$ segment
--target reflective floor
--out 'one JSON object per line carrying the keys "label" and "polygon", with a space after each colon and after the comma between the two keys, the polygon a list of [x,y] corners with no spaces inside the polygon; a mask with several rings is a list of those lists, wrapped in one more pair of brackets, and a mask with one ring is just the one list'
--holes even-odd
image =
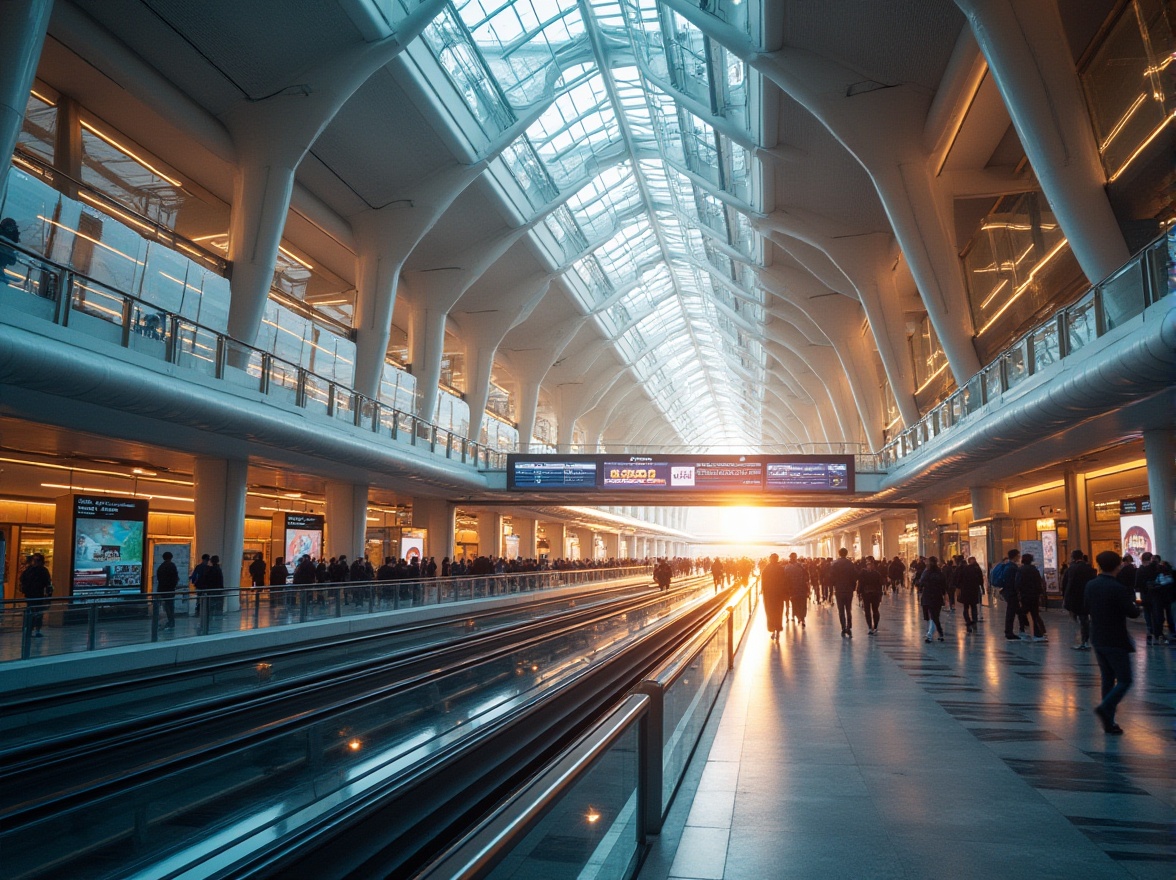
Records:
{"label": "reflective floor", "polygon": [[1140,620],[1128,624],[1137,640],[1136,681],[1116,716],[1126,735],[1108,738],[1090,711],[1098,699],[1098,670],[1092,653],[1071,650],[1077,628],[1057,606],[1045,613],[1049,643],[1005,642],[1002,607],[985,608],[979,635],[965,635],[961,613],[944,613],[946,642],[925,644],[916,604],[906,593],[884,600],[879,635],[869,636],[856,605],[853,640],[841,639],[835,608],[810,606],[806,630],[790,623],[776,644],[769,639],[761,609],[663,830],[639,875],[640,880],[764,880],[768,878],[1166,878],[1176,877],[1176,748],[1176,647],[1146,647]]}

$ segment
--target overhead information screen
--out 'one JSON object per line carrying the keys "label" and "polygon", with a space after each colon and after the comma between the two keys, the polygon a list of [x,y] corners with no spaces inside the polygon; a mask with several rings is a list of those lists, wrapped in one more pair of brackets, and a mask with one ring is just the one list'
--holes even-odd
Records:
{"label": "overhead information screen", "polygon": [[577,489],[595,489],[597,482],[597,463],[592,460],[574,460],[554,457],[550,459],[528,459],[509,462],[510,488]]}
{"label": "overhead information screen", "polygon": [[709,492],[733,492],[848,495],[854,492],[854,461],[852,456],[774,456],[758,455],[736,456],[646,455],[531,455],[508,455],[507,488],[515,490],[595,489],[605,491],[651,491],[672,494],[677,491]]}

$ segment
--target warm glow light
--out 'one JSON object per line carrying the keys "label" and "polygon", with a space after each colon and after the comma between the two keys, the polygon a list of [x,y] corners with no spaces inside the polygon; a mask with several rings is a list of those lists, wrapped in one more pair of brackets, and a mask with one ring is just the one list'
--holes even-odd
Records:
{"label": "warm glow light", "polygon": [[1150,144],[1176,116],[1175,111],[1164,119],[1148,137],[1136,149],[1124,162],[1117,171],[1112,174],[1108,179],[1108,183],[1113,182],[1126,171],[1126,170],[1132,163]]}
{"label": "warm glow light", "polygon": [[938,368],[925,382],[916,389],[916,395],[923,390],[945,370],[947,366],[946,360],[945,363]]}
{"label": "warm glow light", "polygon": [[1121,464],[1098,470],[1085,473],[1086,480],[1103,477],[1127,471],[1146,467],[1146,459],[1141,458]]}
{"label": "warm glow light", "polygon": [[314,267],[306,261],[295,254],[283,246],[279,245],[279,251],[305,268],[312,271]]}
{"label": "warm glow light", "polygon": [[362,743],[360,739],[354,738],[348,742],[348,748],[353,751],[357,751],[361,749]]}
{"label": "warm glow light", "polygon": [[1006,493],[1007,498],[1011,499],[1034,493],[1060,488],[1064,486],[1064,480],[1057,480],[1041,484],[1012,492]]}
{"label": "warm glow light", "polygon": [[765,536],[768,532],[768,526],[765,520],[765,509],[758,507],[731,506],[718,509],[718,532],[720,537],[730,542],[751,541]]}
{"label": "warm glow light", "polygon": [[601,818],[601,814],[592,807],[590,806],[585,816],[586,820],[589,824],[595,824]]}
{"label": "warm glow light", "polygon": [[101,241],[64,224],[42,215],[37,215],[37,219],[58,227],[88,241],[140,266],[144,266],[144,263],[125,253],[116,249]]}
{"label": "warm glow light", "polygon": [[92,493],[102,495],[115,495],[151,499],[170,500],[189,503],[193,503],[195,499],[188,497],[163,495],[148,493],[73,485],[46,483],[39,484],[45,488],[59,489],[74,492]]}
{"label": "warm glow light", "polygon": [[977,332],[977,337],[989,329],[1023,292],[1033,280],[1036,274],[1064,248],[1068,245],[1068,240],[1063,238],[1051,251],[1036,264],[1022,284],[1017,287],[1015,292],[996,314]]}
{"label": "warm glow light", "polygon": [[158,170],[131,150],[83,119],[81,126],[112,146],[119,150],[145,168],[175,187],[182,187],[182,182]]}

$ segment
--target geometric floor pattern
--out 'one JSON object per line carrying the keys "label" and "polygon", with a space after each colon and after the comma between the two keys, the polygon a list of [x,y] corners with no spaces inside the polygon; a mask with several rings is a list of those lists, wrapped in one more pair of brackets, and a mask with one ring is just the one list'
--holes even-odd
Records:
{"label": "geometric floor pattern", "polygon": [[1126,735],[1108,738],[1090,710],[1098,700],[1098,671],[1092,653],[1074,651],[1076,627],[1057,606],[1045,613],[1049,642],[1005,642],[1002,607],[985,607],[977,635],[965,635],[961,614],[944,612],[946,642],[926,644],[916,602],[907,592],[885,598],[879,635],[869,636],[856,606],[854,639],[841,639],[835,608],[810,605],[806,629],[790,623],[777,643],[770,641],[760,609],[665,824],[638,876],[642,880],[762,880],[766,878],[1137,878],[1176,879],[1176,647],[1146,647],[1141,622],[1128,622],[1136,641],[1135,684],[1116,716]]}

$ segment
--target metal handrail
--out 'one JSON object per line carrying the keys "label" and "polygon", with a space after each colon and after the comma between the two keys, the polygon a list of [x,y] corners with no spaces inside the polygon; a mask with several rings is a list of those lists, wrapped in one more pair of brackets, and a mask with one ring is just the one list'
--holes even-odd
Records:
{"label": "metal handrail", "polygon": [[484,876],[509,853],[514,844],[539,823],[560,801],[573,784],[593,767],[624,734],[646,718],[650,700],[644,694],[630,694],[540,775],[513,796],[487,821],[454,845],[417,877],[421,880],[470,880]]}
{"label": "metal handrail", "polygon": [[[2,239],[0,245],[18,255],[23,263],[55,278],[48,292],[25,291],[57,303],[52,320],[59,326],[68,327],[76,283],[80,280],[123,300],[117,321],[82,310],[86,314],[122,328],[120,344],[129,349],[134,335],[158,339],[164,343],[164,361],[179,367],[183,350],[178,340],[181,330],[207,334],[215,344],[212,375],[223,382],[226,368],[236,355],[251,360],[256,355],[260,365],[257,390],[268,397],[271,376],[277,367],[298,378],[294,405],[301,409],[307,408],[310,397],[305,391],[307,384],[326,388],[328,417],[338,420],[338,412],[350,413],[349,423],[380,436],[386,423],[391,422],[388,431],[393,440],[406,432],[409,445],[428,445],[431,451],[476,468],[504,468],[506,454],[374,398],[369,397],[337,381],[165,309],[60,263],[41,256],[17,244]],[[158,330],[148,332],[142,322],[144,314],[159,318]]]}
{"label": "metal handrail", "polygon": [[[86,627],[85,651],[95,651],[103,641],[101,624],[104,620],[121,625],[146,622],[148,628],[140,633],[119,633],[119,644],[158,643],[169,620],[183,617],[189,622],[179,637],[204,637],[229,631],[212,625],[215,618],[239,614],[241,624],[253,629],[303,624],[344,617],[344,607],[355,606],[348,616],[365,615],[508,595],[534,593],[571,586],[649,576],[650,566],[626,566],[614,568],[576,568],[484,575],[465,575],[417,579],[348,581],[299,585],[246,586],[214,591],[189,590],[126,594],[54,596],[49,598],[0,600],[0,641],[7,634],[20,636],[20,652],[8,659],[30,659],[33,655],[33,617],[40,616],[52,621],[40,627],[49,631],[74,625]],[[281,619],[262,620],[262,601],[268,601],[271,615],[281,613]],[[223,610],[233,600],[240,600],[240,610]],[[198,604],[176,611],[176,602]],[[76,618],[69,623],[63,623],[67,616]]]}
{"label": "metal handrail", "polygon": [[[1026,379],[1063,360],[1087,343],[1073,344],[1070,319],[1092,309],[1094,319],[1093,338],[1101,338],[1115,328],[1107,323],[1104,297],[1110,284],[1133,269],[1142,272],[1138,314],[1172,293],[1171,289],[1157,290],[1155,281],[1162,274],[1158,267],[1170,265],[1176,245],[1176,234],[1170,231],[1158,237],[1124,265],[1090,288],[1074,301],[1024,333],[967,382],[934,406],[930,411],[883,446],[877,455],[880,468],[884,471],[969,419],[984,406],[994,401]],[[1040,365],[1036,363],[1034,337],[1051,331],[1058,333],[1058,356],[1048,364]],[[1024,372],[1012,380],[1005,365],[1017,355],[1023,358]],[[996,393],[990,395],[990,385]]]}

